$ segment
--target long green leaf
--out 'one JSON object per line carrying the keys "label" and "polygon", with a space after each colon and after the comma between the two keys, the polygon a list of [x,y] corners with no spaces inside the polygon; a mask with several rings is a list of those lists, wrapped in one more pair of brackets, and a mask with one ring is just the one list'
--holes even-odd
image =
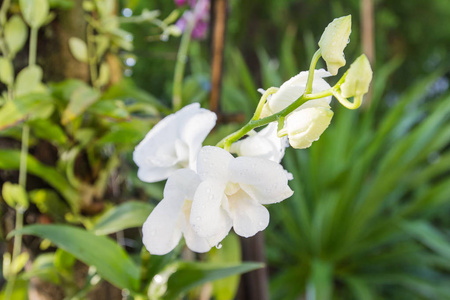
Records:
{"label": "long green leaf", "polygon": [[92,229],[93,232],[98,235],[105,235],[120,231],[125,229],[142,226],[152,210],[153,206],[147,203],[140,202],[134,201],[129,201],[111,209],[100,218]]}
{"label": "long green leaf", "polygon": [[175,299],[190,290],[205,283],[230,276],[247,272],[261,268],[265,265],[261,263],[243,263],[238,265],[201,263],[189,262],[183,262],[178,265],[177,271],[168,279],[167,286],[167,291],[163,298],[168,300]]}
{"label": "long green leaf", "polygon": [[[69,183],[65,178],[52,167],[43,164],[29,154],[27,157],[27,167],[28,173],[35,175],[43,179],[64,196],[64,197],[71,206],[74,211],[78,211],[79,207],[78,199],[78,192]],[[0,169],[7,170],[18,170],[20,166],[20,151],[16,150],[0,150]]]}
{"label": "long green leaf", "polygon": [[20,230],[12,232],[15,234],[24,234],[35,235],[51,241],[59,247],[75,256],[76,258],[90,266],[94,266],[101,277],[118,287],[122,289],[128,289],[132,291],[137,291],[139,283],[139,269],[129,256],[118,244],[108,237],[98,236],[81,228],[65,225],[29,225]]}
{"label": "long green leaf", "polygon": [[417,239],[425,245],[450,260],[450,241],[438,230],[430,224],[424,221],[417,221],[413,222],[405,222],[400,225],[406,232],[412,236]]}

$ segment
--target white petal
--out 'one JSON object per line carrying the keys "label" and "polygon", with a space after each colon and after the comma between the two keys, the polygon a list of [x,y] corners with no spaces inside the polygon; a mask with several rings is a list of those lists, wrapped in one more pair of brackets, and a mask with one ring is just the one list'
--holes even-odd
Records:
{"label": "white petal", "polygon": [[215,125],[217,118],[216,114],[206,109],[199,109],[196,115],[193,116],[183,124],[180,135],[182,140],[186,143],[189,150],[189,160],[191,169],[196,167],[196,161],[198,153],[202,146],[202,144],[206,137]]}
{"label": "white petal", "polygon": [[208,146],[204,146],[200,151],[198,155],[197,167],[197,171],[201,179],[214,179],[226,183],[228,176],[228,166],[233,157],[230,153],[223,149],[218,147]]}
{"label": "white petal", "polygon": [[194,231],[190,223],[190,216],[192,205],[192,201],[186,200],[183,206],[183,219],[181,223],[182,229],[183,234],[188,248],[195,252],[203,253],[209,251],[211,247],[208,242],[208,240],[199,236]]}
{"label": "white petal", "polygon": [[258,232],[264,230],[268,226],[270,217],[267,209],[255,200],[249,197],[244,191],[240,190],[240,191],[228,197],[230,215],[233,221],[233,226],[234,230],[239,236],[248,237],[255,235]]}
{"label": "white petal", "polygon": [[222,203],[224,196],[225,185],[219,182],[212,180],[204,180],[197,188],[192,205],[190,222],[195,232],[200,236],[208,239],[211,246],[216,244],[222,240],[228,233],[231,228],[232,223],[230,218],[222,206]]}
{"label": "white petal", "polygon": [[166,201],[164,198],[153,210],[143,226],[143,242],[148,251],[152,254],[161,255],[167,254],[169,252],[174,249],[181,239],[182,232],[178,225],[182,202],[181,204],[175,201]]}
{"label": "white petal", "polygon": [[174,172],[168,179],[165,186],[164,191],[164,199],[167,199],[169,201],[175,201],[183,203],[185,199],[193,200],[194,195],[197,188],[200,183],[200,179],[198,175],[193,171],[189,169],[181,169]]}
{"label": "white petal", "polygon": [[284,155],[287,139],[286,137],[280,138],[276,137],[276,130],[274,137],[267,137],[262,134],[263,133],[261,130],[260,134],[253,136],[245,138],[245,139],[232,144],[230,151],[239,155],[240,156],[244,156],[257,157],[271,160],[279,163]]}
{"label": "white petal", "polygon": [[[202,135],[206,136],[209,132],[210,128],[202,128],[199,123],[198,129],[194,129],[193,126],[189,126],[189,131],[193,131],[192,135],[187,135],[183,134],[185,126],[191,119],[195,119],[197,115],[212,114],[206,110],[200,108],[199,103],[194,103],[185,107],[179,111],[164,118],[151,129],[143,140],[135,149],[133,155],[133,159],[139,168],[140,179],[147,182],[152,182],[165,179],[175,170],[188,166],[190,158],[195,158],[203,140],[199,140]],[[182,138],[188,138],[184,141]],[[201,116],[199,120],[203,120]]]}
{"label": "white petal", "polygon": [[208,239],[203,238],[199,236],[195,232],[192,227],[193,226],[187,226],[183,232],[187,247],[191,250],[198,253],[203,253],[207,252],[211,249],[212,245],[209,244]]}
{"label": "white petal", "polygon": [[139,168],[138,171],[137,175],[140,180],[146,182],[157,182],[166,179],[174,172],[179,168],[175,167],[152,167],[150,168]]}
{"label": "white petal", "polygon": [[[291,104],[296,100],[303,94],[306,87],[307,78],[310,71],[303,71],[298,74],[287,81],[281,85],[279,90],[274,94],[268,103],[270,107],[270,111],[274,113],[278,112],[282,110]],[[312,92],[315,93],[321,92],[330,88],[330,85],[322,78],[330,76],[331,74],[321,68],[320,70],[315,70],[312,88]],[[325,98],[329,104],[331,100],[331,96]]]}
{"label": "white petal", "polygon": [[289,142],[291,146],[297,149],[303,149],[309,147],[313,142],[318,140],[320,136],[326,129],[328,127],[333,116],[333,112],[329,108],[321,107],[312,107],[296,111],[289,115],[286,121],[286,127],[288,132]]}
{"label": "white petal", "polygon": [[287,183],[288,181],[287,174],[281,165],[272,161],[264,159],[249,157],[239,157],[230,162],[230,171],[229,180],[240,184],[241,188],[247,192],[252,197],[262,204],[277,203],[291,196],[293,192],[289,187]]}

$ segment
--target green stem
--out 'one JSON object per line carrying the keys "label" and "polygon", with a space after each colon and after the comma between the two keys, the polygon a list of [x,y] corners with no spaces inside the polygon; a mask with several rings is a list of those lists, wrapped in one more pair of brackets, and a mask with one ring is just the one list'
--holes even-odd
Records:
{"label": "green stem", "polygon": [[333,89],[333,96],[345,107],[352,110],[356,109],[360,107],[362,102],[362,95],[358,96],[355,96],[353,102],[348,101],[345,97],[342,96],[340,92],[335,89]]}
{"label": "green stem", "polygon": [[97,80],[98,76],[97,71],[97,57],[95,51],[94,42],[93,37],[94,39],[94,30],[92,25],[88,24],[87,27],[87,38],[88,58],[89,68],[90,72],[91,82],[94,88],[99,88],[97,84]]}
{"label": "green stem", "polygon": [[223,148],[228,151],[232,143],[238,140],[246,134],[253,129],[270,123],[278,120],[285,117],[307,101],[322,98],[333,95],[333,89],[329,89],[322,92],[314,94],[304,94],[299,98],[287,107],[279,112],[265,118],[257,120],[251,120],[243,127],[237,131],[229,135],[220,141],[216,146]]}
{"label": "green stem", "polygon": [[182,36],[176,62],[173,84],[173,94],[172,105],[175,112],[182,108],[182,100],[181,96],[182,92],[182,85],[184,73],[185,68],[187,60],[187,54],[189,47],[191,36],[195,23],[195,18],[191,17],[188,21],[184,32]]}
{"label": "green stem", "polygon": [[321,57],[321,49],[318,49],[313,56],[310,66],[308,75],[307,82],[305,89],[304,94],[310,94],[312,91],[312,87],[314,76],[314,74],[315,68],[319,58]]}
{"label": "green stem", "polygon": [[269,95],[276,93],[279,89],[279,88],[272,87],[268,89],[267,89],[261,97],[256,110],[252,119],[253,120],[257,120],[259,119],[263,108]]}
{"label": "green stem", "polygon": [[30,34],[29,49],[29,66],[35,65],[36,63],[37,50],[38,30],[40,28],[34,27],[32,27],[31,30]]}
{"label": "green stem", "polygon": [[[25,124],[23,128],[22,139],[22,143],[20,160],[19,179],[19,183],[24,189],[26,186],[27,159],[28,152],[29,140],[29,126]],[[22,246],[22,234],[17,234],[14,238],[14,243],[13,248],[12,257],[11,261],[14,262],[20,254]],[[17,275],[13,273],[9,279],[8,277],[7,285],[5,291],[5,299],[7,300],[11,299]],[[23,226],[24,208],[16,208],[15,230],[21,230]]]}

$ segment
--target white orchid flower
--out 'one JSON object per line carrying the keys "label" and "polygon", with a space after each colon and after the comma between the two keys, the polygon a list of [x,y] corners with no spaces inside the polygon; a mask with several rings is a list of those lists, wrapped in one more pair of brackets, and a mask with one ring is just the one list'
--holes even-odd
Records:
{"label": "white orchid flower", "polygon": [[150,254],[163,255],[173,250],[179,242],[183,234],[187,245],[192,251],[203,253],[209,251],[211,247],[208,243],[206,239],[199,237],[193,230],[189,222],[191,213],[192,200],[195,192],[201,180],[196,173],[189,169],[181,169],[173,173],[168,179],[164,189],[164,198],[153,210],[143,225],[143,242]]}
{"label": "white orchid flower", "polygon": [[202,143],[208,134],[215,125],[217,117],[214,113],[206,109],[202,109],[198,103],[194,103],[185,107],[179,111],[164,118],[151,129],[143,140],[135,149],[133,156],[134,161],[138,166],[138,176],[142,181],[149,182],[154,182],[163,180],[167,178],[174,172],[179,169],[188,167],[195,170],[197,155],[202,146]]}
{"label": "white orchid flower", "polygon": [[313,142],[318,140],[321,134],[326,130],[330,123],[333,116],[333,113],[330,107],[327,103],[319,103],[314,106],[310,106],[294,112],[287,117],[285,128],[278,132],[281,134],[287,134],[289,140],[289,144],[294,148],[299,149],[309,148]]}
{"label": "white orchid flower", "polygon": [[338,69],[346,64],[346,61],[344,55],[344,50],[349,41],[349,37],[351,32],[351,15],[348,16],[337,18],[332,21],[325,29],[318,44],[321,50],[321,54],[327,65],[327,69],[332,75],[336,75],[338,73]]}
{"label": "white orchid flower", "polygon": [[200,149],[197,168],[199,176],[202,180],[195,193],[192,206],[190,223],[198,235],[207,239],[210,245],[216,245],[226,236],[232,226],[237,234],[244,237],[249,237],[266,228],[269,222],[269,211],[262,205],[280,202],[293,194],[287,183],[287,174],[281,165],[270,160],[253,157],[240,157],[234,158],[229,152],[217,147],[207,146]]}
{"label": "white orchid flower", "polygon": [[279,138],[277,135],[277,122],[272,122],[259,132],[253,130],[248,133],[248,137],[242,140],[236,142],[231,145],[230,152],[235,153],[240,156],[246,156],[257,157],[270,160],[275,162],[280,163],[283,157],[284,157],[285,149],[288,146],[286,137]]}
{"label": "white orchid flower", "polygon": [[[284,109],[301,97],[305,90],[309,71],[303,71],[282,84],[277,92],[270,96],[270,97],[264,106],[261,114],[261,118],[267,117]],[[330,76],[332,75],[323,69],[315,70],[312,88],[312,93],[318,93],[331,88],[329,84],[322,78]],[[331,96],[308,101],[297,109],[301,109],[309,105],[313,105],[317,102],[330,103],[331,99]]]}

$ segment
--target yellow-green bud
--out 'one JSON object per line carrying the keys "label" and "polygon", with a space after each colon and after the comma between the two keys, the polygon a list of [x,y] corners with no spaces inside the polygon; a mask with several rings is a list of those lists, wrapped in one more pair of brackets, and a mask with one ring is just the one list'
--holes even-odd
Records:
{"label": "yellow-green bud", "polygon": [[368,58],[363,54],[354,61],[347,72],[344,83],[340,87],[341,91],[341,95],[346,98],[355,97],[360,97],[368,92],[373,73]]}
{"label": "yellow-green bud", "polygon": [[336,75],[339,68],[345,65],[346,61],[343,54],[344,49],[348,43],[351,30],[351,15],[343,17],[334,19],[325,29],[318,44],[321,50],[322,56],[325,61],[327,65],[327,69],[332,75]]}

